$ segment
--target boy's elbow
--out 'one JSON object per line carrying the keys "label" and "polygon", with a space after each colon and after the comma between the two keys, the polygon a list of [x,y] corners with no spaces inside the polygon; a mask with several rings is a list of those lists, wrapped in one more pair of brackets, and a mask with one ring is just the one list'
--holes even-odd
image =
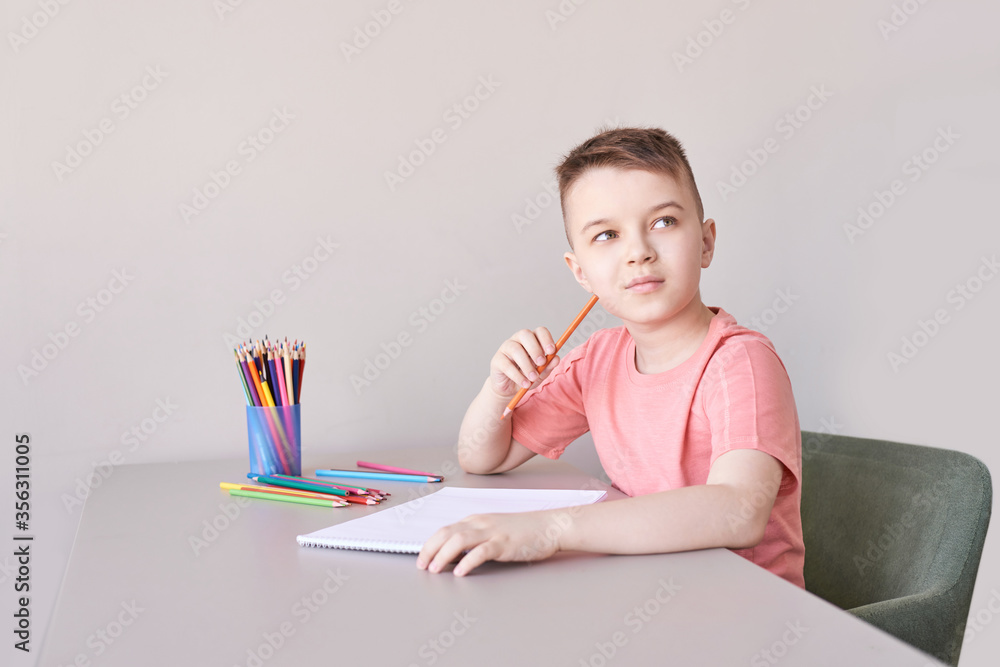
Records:
{"label": "boy's elbow", "polygon": [[765,533],[767,521],[767,517],[762,521],[758,521],[748,522],[746,527],[738,537],[739,544],[733,547],[739,549],[746,549],[758,546],[763,540]]}
{"label": "boy's elbow", "polygon": [[[734,513],[731,509],[727,514],[726,526],[727,538],[730,543],[727,547],[733,549],[746,549],[755,547],[763,541],[770,518],[771,510],[770,506],[756,508],[749,516],[742,514],[739,510]],[[740,509],[745,511],[745,505],[739,505]]]}
{"label": "boy's elbow", "polygon": [[764,530],[757,530],[753,527],[748,525],[737,529],[730,527],[724,528],[725,534],[713,545],[735,550],[749,549],[758,546],[763,539]]}
{"label": "boy's elbow", "polygon": [[459,460],[459,464],[463,471],[470,474],[484,475],[492,473],[492,470],[485,469],[474,464]]}
{"label": "boy's elbow", "polygon": [[464,455],[460,448],[458,456],[458,462],[461,469],[465,472],[470,474],[485,475],[494,473],[496,468],[490,468],[483,466],[481,461],[477,461],[475,457],[468,455]]}

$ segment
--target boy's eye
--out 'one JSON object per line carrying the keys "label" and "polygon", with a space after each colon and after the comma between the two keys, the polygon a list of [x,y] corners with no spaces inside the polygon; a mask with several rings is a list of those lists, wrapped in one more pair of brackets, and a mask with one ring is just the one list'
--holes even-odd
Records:
{"label": "boy's eye", "polygon": [[[671,226],[676,224],[676,219],[671,217],[662,217],[655,220],[654,224],[662,222],[666,223],[665,227],[666,226]],[[616,235],[618,232],[610,231],[604,231],[594,237],[593,241],[601,241],[603,236],[608,235]]]}

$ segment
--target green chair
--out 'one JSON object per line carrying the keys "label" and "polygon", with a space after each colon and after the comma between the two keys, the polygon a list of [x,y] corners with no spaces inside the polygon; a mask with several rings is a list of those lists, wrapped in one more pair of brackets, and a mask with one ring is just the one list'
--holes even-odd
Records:
{"label": "green chair", "polygon": [[979,459],[956,451],[892,442],[802,431],[803,467],[801,510],[805,548],[805,589],[948,664],[957,665],[991,510],[992,492],[990,472]]}

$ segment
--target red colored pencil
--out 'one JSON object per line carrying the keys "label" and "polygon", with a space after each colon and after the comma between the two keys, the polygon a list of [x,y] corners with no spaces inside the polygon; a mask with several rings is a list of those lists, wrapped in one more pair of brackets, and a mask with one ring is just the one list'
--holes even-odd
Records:
{"label": "red colored pencil", "polygon": [[359,496],[350,495],[346,496],[342,496],[338,497],[338,499],[358,504],[373,505],[380,503],[379,501],[369,496]]}

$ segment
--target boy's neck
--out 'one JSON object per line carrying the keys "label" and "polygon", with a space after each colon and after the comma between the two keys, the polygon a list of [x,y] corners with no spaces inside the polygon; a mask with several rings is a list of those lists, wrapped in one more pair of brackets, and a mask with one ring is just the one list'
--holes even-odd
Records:
{"label": "boy's neck", "polygon": [[640,374],[654,374],[667,371],[678,366],[691,357],[704,341],[708,333],[711,320],[715,314],[702,303],[700,298],[695,298],[686,309],[673,318],[665,325],[654,328],[647,329],[628,323],[626,327],[635,342],[635,365]]}

